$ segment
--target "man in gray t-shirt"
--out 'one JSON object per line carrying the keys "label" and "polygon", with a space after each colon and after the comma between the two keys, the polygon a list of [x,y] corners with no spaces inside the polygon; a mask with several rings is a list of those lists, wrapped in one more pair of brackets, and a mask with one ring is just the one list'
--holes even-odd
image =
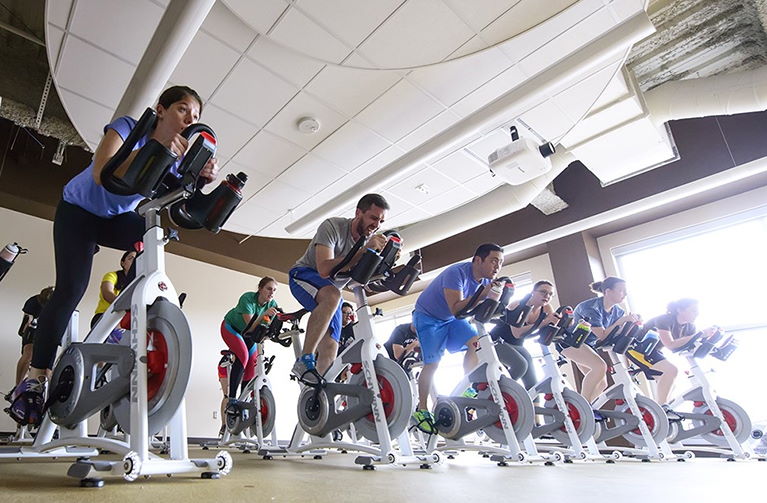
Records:
{"label": "man in gray t-shirt", "polygon": [[[296,362],[292,371],[298,378],[307,381],[315,381],[318,373],[324,373],[335,358],[341,331],[341,289],[348,280],[335,281],[328,277],[333,268],[340,262],[362,236],[368,237],[366,245],[355,256],[347,267],[353,267],[362,255],[365,247],[380,250],[385,246],[386,239],[383,235],[375,233],[384,221],[389,205],[383,197],[377,194],[367,194],[358,202],[354,218],[333,217],[322,222],[304,254],[289,272],[289,286],[293,295],[305,309],[312,311],[308,321],[302,355]],[[315,351],[319,355],[315,362]]]}

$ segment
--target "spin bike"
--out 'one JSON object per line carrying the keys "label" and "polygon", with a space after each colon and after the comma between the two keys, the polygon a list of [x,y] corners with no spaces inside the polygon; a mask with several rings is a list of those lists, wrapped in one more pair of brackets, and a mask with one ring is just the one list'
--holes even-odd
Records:
{"label": "spin bike", "polygon": [[[359,321],[356,326],[354,341],[336,358],[318,382],[304,381],[297,405],[298,423],[288,446],[261,450],[258,454],[265,458],[311,455],[318,460],[330,449],[361,452],[354,462],[367,470],[373,470],[377,464],[417,464],[426,469],[443,459],[439,453],[414,452],[406,431],[414,405],[408,376],[399,364],[377,352],[372,321],[373,315],[367,303],[366,288],[376,292],[391,291],[401,296],[407,293],[420,272],[420,255],[414,255],[405,267],[395,272],[393,265],[400,248],[400,237],[395,233],[389,233],[386,245],[380,253],[368,248],[351,271],[344,271],[355,255],[364,245],[366,238],[362,237],[330,274],[330,278],[349,281],[358,306]],[[350,441],[344,441],[338,432],[347,429],[354,432]],[[301,345],[295,334],[294,349],[296,356],[300,357]],[[348,369],[348,377],[345,383],[335,382]],[[398,451],[394,446],[393,438],[397,440]],[[367,440],[358,439],[357,434]]]}
{"label": "spin bike", "polygon": [[[507,369],[509,360],[499,355],[499,351],[514,351],[509,346],[495,345],[484,326],[493,318],[502,315],[507,317],[506,322],[514,326],[521,326],[529,310],[506,311],[505,307],[513,295],[514,286],[509,278],[499,278],[504,287],[499,299],[485,299],[479,302],[484,286],[479,287],[463,310],[456,314],[457,318],[471,318],[477,329],[479,338],[476,344],[479,362],[455,387],[449,396],[438,396],[433,409],[433,415],[438,434],[448,440],[439,450],[478,450],[502,467],[512,463],[526,463],[544,461],[548,464],[553,460],[560,461],[565,459],[561,453],[555,453],[551,456],[539,454],[531,436],[534,425],[534,406],[526,390],[509,375]],[[466,443],[463,438],[481,431],[500,446]],[[428,442],[428,450],[437,449],[437,435],[432,435]],[[463,394],[470,387],[477,391],[477,397],[469,398]],[[513,320],[508,313],[516,313]]]}
{"label": "spin bike", "polygon": [[[730,461],[754,458],[754,454],[746,444],[751,432],[752,426],[750,417],[742,407],[733,401],[720,397],[710,383],[705,371],[701,367],[702,362],[708,355],[725,362],[737,348],[737,343],[732,335],[726,338],[721,331],[717,331],[708,338],[703,340],[702,333],[695,334],[686,344],[675,351],[684,356],[689,366],[688,376],[691,387],[670,401],[669,406],[681,418],[671,420],[668,440],[673,450],[688,448],[720,454]],[[701,440],[710,445],[701,445],[695,440]],[[761,456],[757,458],[764,461],[765,457]]]}
{"label": "spin bike", "polygon": [[[254,378],[246,385],[239,396],[236,404],[229,406],[234,409],[226,415],[226,430],[221,441],[222,446],[233,445],[239,448],[245,453],[249,453],[251,448],[260,449],[278,446],[275,427],[276,413],[276,404],[269,376],[275,356],[266,358],[264,351],[265,342],[269,340],[284,347],[290,347],[293,342],[293,336],[303,332],[299,327],[300,320],[307,311],[301,310],[294,313],[287,314],[281,311],[274,316],[268,327],[258,327],[252,337],[256,341],[258,353]],[[286,321],[291,324],[290,329],[282,329]],[[247,326],[242,332],[246,333],[251,326]],[[253,316],[251,323],[257,318]]]}
{"label": "spin bike", "polygon": [[[141,149],[123,175],[118,178],[116,170],[132,151],[136,143],[150,132],[156,120],[155,111],[147,109],[119,150],[105,166],[101,176],[102,185],[111,192],[122,195],[141,194],[150,200],[138,209],[146,223],[142,253],[136,259],[136,278],[119,295],[82,342],[71,343],[64,351],[55,365],[50,383],[46,414],[34,444],[29,450],[30,457],[44,456],[57,457],[60,450],[81,447],[111,451],[123,456],[120,461],[96,461],[87,456],[81,457],[69,468],[68,475],[81,479],[81,485],[101,487],[103,480],[87,478],[91,470],[123,476],[128,482],[144,476],[202,471],[202,478],[215,478],[228,474],[232,466],[231,456],[224,451],[209,459],[189,459],[184,398],[190,374],[192,358],[191,332],[186,318],[179,306],[178,296],[165,271],[164,247],[169,241],[178,239],[178,232],[170,229],[166,235],[161,225],[160,212],[167,207],[176,225],[191,229],[204,228],[217,233],[241,199],[240,190],[247,178],[246,174],[231,175],[207,196],[198,189],[198,174],[215,152],[215,134],[204,124],[193,124],[181,133],[187,138],[200,133],[176,169],[182,183],[177,189],[178,178],[170,173],[177,157],[157,141],[151,140]],[[124,440],[87,436],[86,419],[111,405],[117,422],[126,435]],[[149,436],[167,426],[169,440],[169,458],[164,458],[149,452]],[[131,332],[118,344],[104,344],[117,324]],[[59,428],[59,439],[52,439],[56,424]],[[15,457],[28,457],[26,451]]]}
{"label": "spin bike", "polygon": [[[593,409],[599,412],[604,419],[597,422],[597,431],[595,437],[601,451],[612,450],[609,457],[614,460],[620,459],[625,454],[646,461],[656,460],[663,461],[692,459],[694,455],[688,451],[680,459],[673,453],[666,440],[669,432],[669,421],[661,406],[651,399],[641,394],[627,366],[621,358],[632,345],[642,342],[642,328],[633,322],[627,322],[615,328],[595,347],[606,350],[610,359],[608,372],[612,373],[614,384],[604,391],[593,403]],[[605,442],[620,436],[633,446],[629,448],[609,448]],[[646,341],[642,351],[650,353],[658,342],[654,341]]]}
{"label": "spin bike", "polygon": [[[539,441],[538,446],[541,450],[549,450],[563,452],[566,463],[575,460],[603,460],[595,441],[596,424],[590,403],[580,394],[569,388],[559,365],[564,362],[552,347],[558,343],[564,346],[578,348],[588,336],[589,331],[575,325],[572,315],[574,310],[569,306],[562,306],[555,312],[560,316],[557,323],[541,327],[535,332],[538,336],[537,342],[540,346],[544,377],[540,382],[527,391],[533,402],[538,396],[543,395],[543,407],[535,406],[535,415],[543,420],[533,428],[532,437]],[[543,442],[546,437],[553,438],[559,445]]]}

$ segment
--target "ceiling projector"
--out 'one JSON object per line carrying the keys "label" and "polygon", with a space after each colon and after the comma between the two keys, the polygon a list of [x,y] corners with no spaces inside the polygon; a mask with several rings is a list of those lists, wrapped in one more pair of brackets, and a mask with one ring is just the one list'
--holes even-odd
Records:
{"label": "ceiling projector", "polygon": [[551,169],[551,162],[549,158],[555,151],[553,144],[547,142],[540,146],[530,139],[519,137],[516,127],[511,126],[511,133],[512,143],[498,149],[488,156],[489,167],[494,176],[498,176],[507,183],[513,185],[520,185],[547,172]]}

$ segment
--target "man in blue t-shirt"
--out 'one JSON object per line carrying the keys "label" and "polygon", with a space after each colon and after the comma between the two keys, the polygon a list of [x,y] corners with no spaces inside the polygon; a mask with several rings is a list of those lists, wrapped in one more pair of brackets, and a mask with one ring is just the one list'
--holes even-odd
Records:
{"label": "man in blue t-shirt", "polygon": [[418,380],[419,392],[419,405],[413,416],[419,429],[427,433],[435,433],[434,420],[427,404],[434,374],[438,368],[442,355],[446,349],[452,353],[468,349],[464,359],[464,370],[468,373],[478,362],[475,345],[478,331],[465,319],[458,319],[454,315],[465,308],[473,295],[480,286],[484,287],[480,300],[488,294],[493,280],[503,264],[503,252],[501,247],[492,243],[487,243],[478,247],[471,261],[450,266],[434,279],[420,295],[415,306],[413,320],[420,344],[424,365]]}

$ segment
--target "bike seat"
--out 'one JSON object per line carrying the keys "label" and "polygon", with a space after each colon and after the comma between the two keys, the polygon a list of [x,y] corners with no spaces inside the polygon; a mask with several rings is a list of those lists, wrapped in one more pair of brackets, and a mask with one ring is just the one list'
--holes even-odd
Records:
{"label": "bike seat", "polygon": [[308,312],[305,308],[300,310],[292,313],[278,313],[277,318],[281,321],[298,321]]}

